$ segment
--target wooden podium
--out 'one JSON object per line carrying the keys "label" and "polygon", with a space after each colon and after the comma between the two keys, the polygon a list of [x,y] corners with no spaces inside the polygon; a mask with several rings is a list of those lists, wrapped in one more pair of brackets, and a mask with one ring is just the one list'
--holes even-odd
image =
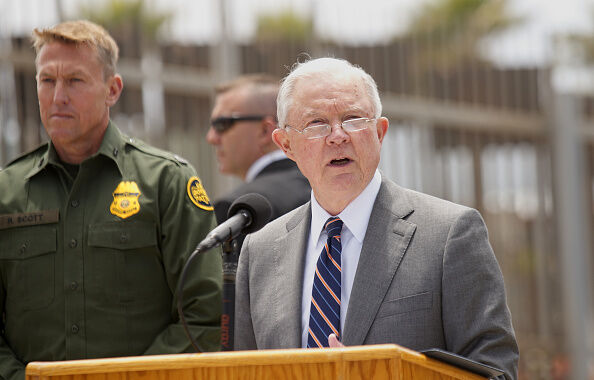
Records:
{"label": "wooden podium", "polygon": [[356,379],[431,380],[478,380],[486,378],[429,358],[422,354],[393,344],[329,349],[306,349],[246,351],[194,354],[184,354],[96,359],[55,362],[30,362],[26,369],[26,380],[208,380],[226,380],[239,379],[243,380],[316,379],[331,379],[352,380]]}

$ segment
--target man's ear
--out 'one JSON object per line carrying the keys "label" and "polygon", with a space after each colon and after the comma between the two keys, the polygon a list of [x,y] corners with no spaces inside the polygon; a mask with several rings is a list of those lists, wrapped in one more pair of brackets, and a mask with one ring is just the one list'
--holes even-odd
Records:
{"label": "man's ear", "polygon": [[106,103],[108,107],[110,107],[116,104],[122,92],[123,88],[123,80],[119,74],[115,74],[110,78],[108,80],[108,94],[106,99]]}
{"label": "man's ear", "polygon": [[262,136],[265,141],[266,145],[270,143],[272,134],[277,127],[277,124],[274,118],[270,116],[268,116],[263,119],[261,124]]}
{"label": "man's ear", "polygon": [[385,117],[379,117],[377,121],[377,132],[380,143],[382,143],[383,139],[385,136],[387,132],[389,126],[389,122],[387,118]]}
{"label": "man's ear", "polygon": [[284,152],[287,157],[294,161],[295,161],[293,153],[291,149],[290,139],[286,130],[277,128],[273,131],[272,135],[272,139],[277,146]]}

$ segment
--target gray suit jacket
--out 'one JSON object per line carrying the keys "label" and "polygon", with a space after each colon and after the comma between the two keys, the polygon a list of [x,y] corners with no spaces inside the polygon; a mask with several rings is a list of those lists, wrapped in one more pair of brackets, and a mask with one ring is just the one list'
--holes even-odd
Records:
{"label": "gray suit jacket", "polygon": [[[479,213],[475,210],[400,187],[384,178],[374,204],[356,272],[342,338],[344,345],[394,343],[414,350],[441,348],[505,370],[507,379],[517,378],[518,350],[507,304],[502,274],[488,240],[487,229]],[[266,225],[262,230],[247,236],[242,248],[236,281],[235,350],[301,347],[301,301],[304,259],[310,227],[311,207],[308,203]]]}

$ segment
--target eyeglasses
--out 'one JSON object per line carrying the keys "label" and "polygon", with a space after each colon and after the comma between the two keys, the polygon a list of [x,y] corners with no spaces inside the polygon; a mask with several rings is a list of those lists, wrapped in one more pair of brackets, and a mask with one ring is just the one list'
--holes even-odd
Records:
{"label": "eyeglasses", "polygon": [[[302,130],[297,129],[289,125],[285,125],[285,128],[290,128],[303,135],[307,139],[313,139],[322,138],[327,136],[331,134],[332,128],[331,124],[317,124],[302,129]],[[369,127],[373,123],[378,119],[375,118],[357,118],[344,121],[341,123],[341,127],[344,131],[348,133],[363,130]]]}
{"label": "eyeglasses", "polygon": [[232,127],[234,123],[242,121],[261,121],[267,116],[263,115],[232,115],[230,116],[226,116],[215,118],[210,121],[211,126],[216,132],[221,133],[225,132]]}

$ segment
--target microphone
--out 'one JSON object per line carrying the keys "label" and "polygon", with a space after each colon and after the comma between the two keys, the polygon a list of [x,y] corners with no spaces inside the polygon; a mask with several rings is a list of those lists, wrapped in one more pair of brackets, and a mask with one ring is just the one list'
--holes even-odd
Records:
{"label": "microphone", "polygon": [[241,233],[249,234],[256,231],[263,227],[270,219],[272,212],[272,207],[268,200],[262,195],[255,193],[248,193],[237,198],[231,205],[228,212],[229,218],[211,231],[198,245],[197,250],[202,251],[207,250],[230,239],[237,237]]}
{"label": "microphone", "polygon": [[[189,340],[196,352],[203,352],[190,333],[183,311],[183,290],[189,264],[198,254],[236,237],[242,232],[247,234],[259,230],[268,222],[272,214],[272,207],[265,197],[256,193],[248,193],[236,199],[231,205],[228,212],[230,218],[211,231],[198,245],[185,264],[177,285],[177,309],[180,321]],[[233,336],[233,331],[229,328],[233,326],[234,306],[234,284],[235,272],[233,271],[233,281],[229,282],[225,277],[223,287],[224,299],[231,298],[232,302],[223,301],[223,324],[227,322],[227,327],[222,326],[222,333],[226,333],[228,338]],[[229,264],[223,261],[223,273]],[[237,267],[237,261],[233,267]]]}

